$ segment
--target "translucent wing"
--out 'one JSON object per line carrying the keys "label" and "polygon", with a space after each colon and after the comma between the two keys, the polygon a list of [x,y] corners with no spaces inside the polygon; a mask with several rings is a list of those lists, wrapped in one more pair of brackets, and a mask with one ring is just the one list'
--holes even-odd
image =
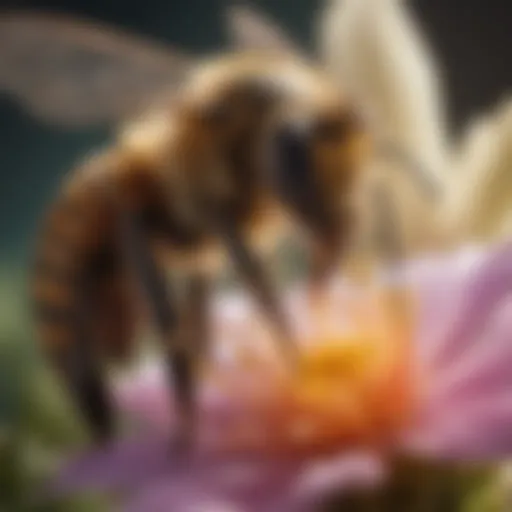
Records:
{"label": "translucent wing", "polygon": [[302,53],[278,25],[261,14],[248,7],[237,6],[228,9],[227,13],[228,31],[234,45],[238,48],[244,50],[261,50],[286,54],[300,55]]}
{"label": "translucent wing", "polygon": [[78,126],[117,121],[133,113],[146,101],[166,88],[177,84],[190,64],[187,58],[143,39],[91,22],[68,18],[64,16],[25,12],[0,13],[0,91],[9,94],[20,102],[32,114],[44,120],[68,126]]}

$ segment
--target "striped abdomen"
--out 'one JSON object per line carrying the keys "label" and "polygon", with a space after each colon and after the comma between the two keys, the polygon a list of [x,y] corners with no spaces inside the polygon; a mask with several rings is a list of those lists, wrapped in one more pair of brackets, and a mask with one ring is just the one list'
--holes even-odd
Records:
{"label": "striped abdomen", "polygon": [[119,239],[113,207],[103,186],[106,176],[93,164],[71,175],[69,182],[50,209],[43,224],[36,255],[32,291],[37,327],[45,352],[57,357],[76,343],[95,343],[111,353],[124,352],[130,341],[133,329],[133,302],[118,245]]}

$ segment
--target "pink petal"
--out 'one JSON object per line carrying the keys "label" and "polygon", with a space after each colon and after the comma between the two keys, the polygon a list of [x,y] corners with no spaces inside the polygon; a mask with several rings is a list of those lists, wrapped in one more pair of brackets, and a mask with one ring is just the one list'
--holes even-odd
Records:
{"label": "pink petal", "polygon": [[490,400],[486,399],[469,404],[464,408],[454,410],[452,414],[441,417],[419,429],[413,431],[404,438],[404,446],[407,451],[420,455],[440,459],[446,459],[470,461],[502,461],[512,457],[512,400],[508,393]]}
{"label": "pink petal", "polygon": [[448,255],[426,258],[409,264],[407,268],[408,279],[417,300],[417,322],[415,332],[415,341],[419,360],[422,366],[430,366],[438,348],[434,340],[442,340],[448,326],[455,316],[465,295],[468,280],[482,262],[484,257],[482,250],[475,248],[469,248],[463,251]]}
{"label": "pink petal", "polygon": [[[172,505],[172,510],[200,512],[222,506],[219,511],[267,512],[290,484],[295,472],[295,465],[275,460],[273,461],[220,461],[214,466],[189,468],[171,477],[164,475],[138,491],[130,500],[130,505],[126,510],[133,512],[168,510]],[[283,507],[283,511],[289,510]]]}
{"label": "pink petal", "polygon": [[287,498],[290,503],[301,504],[305,510],[316,510],[322,499],[335,493],[341,493],[346,489],[362,489],[375,487],[383,481],[386,475],[386,468],[384,462],[376,453],[364,452],[346,453],[312,463],[305,467],[299,475]]}
{"label": "pink petal", "polygon": [[452,410],[457,407],[459,402],[470,401],[483,397],[491,398],[495,392],[499,394],[512,389],[512,327],[512,302],[509,298],[492,316],[489,321],[490,325],[475,341],[458,360],[448,368],[435,373],[435,381],[429,398],[437,408],[442,407]]}
{"label": "pink petal", "polygon": [[102,490],[106,489],[131,494],[139,491],[156,482],[197,481],[231,495],[238,493],[253,493],[255,486],[269,488],[275,483],[283,486],[283,480],[292,477],[297,466],[294,461],[288,461],[270,457],[245,454],[227,454],[206,446],[199,447],[190,453],[179,453],[172,445],[170,436],[147,435],[125,441],[79,456],[65,466],[54,487],[56,493],[69,493],[79,489]]}
{"label": "pink petal", "polygon": [[241,463],[229,467],[220,465],[210,474],[186,473],[172,479],[163,478],[139,492],[131,502],[128,512],[158,511],[165,510],[172,504],[173,509],[187,511],[200,511],[215,510],[219,506],[226,507],[217,510],[245,512],[304,512],[314,510],[322,498],[335,492],[342,493],[345,489],[364,488],[375,486],[382,480],[384,473],[383,462],[371,453],[355,453],[307,464],[299,462],[271,461],[253,466]]}
{"label": "pink petal", "polygon": [[149,486],[135,496],[123,510],[125,512],[167,512],[170,510],[175,510],[181,512],[247,512],[247,508],[241,508],[233,503],[227,502],[222,498],[209,494],[207,490],[198,483],[192,486],[177,479],[173,481],[166,480],[162,482]]}
{"label": "pink petal", "polygon": [[181,467],[176,459],[172,457],[170,443],[168,438],[156,437],[150,438],[146,437],[122,441],[103,450],[99,449],[90,453],[78,456],[64,467],[62,473],[58,476],[55,488],[56,493],[68,493],[83,489],[100,490],[109,489],[127,489],[143,485],[162,474],[167,474],[170,478],[181,471]]}
{"label": "pink petal", "polygon": [[438,338],[437,342],[433,340],[435,352],[433,356],[432,365],[436,370],[447,368],[463,354],[473,343],[482,332],[496,307],[499,302],[512,292],[512,242],[501,247],[490,255],[474,272],[465,289],[465,296],[453,320],[448,326],[447,330]]}
{"label": "pink petal", "polygon": [[403,438],[408,448],[431,456],[472,459],[504,458],[512,455],[512,402],[507,398],[512,388],[512,318],[511,314],[512,270],[512,244],[507,244],[487,258],[473,274],[466,287],[465,296],[454,319],[436,345],[436,351],[426,375],[428,388],[424,389],[422,407],[419,412],[416,424]]}

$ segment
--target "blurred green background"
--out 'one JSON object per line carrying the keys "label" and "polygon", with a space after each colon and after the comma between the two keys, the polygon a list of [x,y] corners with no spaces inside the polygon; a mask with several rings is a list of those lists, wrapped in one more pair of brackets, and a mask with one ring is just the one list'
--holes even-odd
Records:
{"label": "blurred green background", "polygon": [[[45,206],[56,192],[62,177],[79,157],[108,138],[108,129],[68,132],[36,123],[7,98],[0,96],[0,405],[0,510],[54,510],[63,509],[78,510],[77,504],[37,507],[27,504],[27,486],[47,476],[61,447],[78,442],[81,436],[69,410],[54,390],[37,357],[32,340],[29,315],[24,292],[34,235]],[[494,103],[512,85],[512,68],[502,61],[512,43],[510,24],[512,5],[508,0],[412,0],[411,4],[441,64],[447,88],[451,126],[455,133],[469,117]],[[129,2],[125,0],[93,0],[23,1],[2,1],[2,7],[65,12],[100,20],[196,52],[220,48],[225,40],[222,24],[223,9],[234,2],[223,0],[149,0]],[[287,27],[290,33],[307,47],[312,48],[312,21],[320,0],[253,0],[252,5],[259,7]]]}

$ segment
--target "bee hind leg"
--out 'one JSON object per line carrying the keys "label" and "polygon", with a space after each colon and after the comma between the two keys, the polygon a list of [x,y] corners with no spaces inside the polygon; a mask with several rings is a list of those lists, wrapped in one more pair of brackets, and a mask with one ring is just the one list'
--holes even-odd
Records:
{"label": "bee hind leg", "polygon": [[103,377],[96,361],[91,357],[84,358],[84,354],[77,354],[77,359],[81,358],[72,365],[76,368],[81,367],[78,371],[72,372],[69,382],[70,388],[75,400],[83,414],[95,441],[101,443],[110,441],[113,437],[115,431],[114,422],[114,416],[111,401],[108,395]]}
{"label": "bee hind leg", "polygon": [[[124,239],[129,261],[135,272],[137,280],[140,284],[164,350],[170,386],[173,390],[176,404],[178,425],[176,434],[173,438],[173,448],[183,449],[188,447],[193,440],[196,405],[196,378],[193,346],[190,339],[190,333],[196,333],[201,323],[191,312],[200,310],[195,304],[200,302],[202,285],[190,283],[190,307],[181,308],[174,289],[168,286],[165,274],[159,266],[151,250],[149,241],[134,217],[125,216],[123,226]],[[195,327],[187,332],[187,316],[194,319],[189,323]]]}
{"label": "bee hind leg", "polygon": [[180,322],[173,346],[169,347],[168,356],[169,369],[174,379],[176,398],[181,413],[179,430],[191,434],[194,430],[196,422],[196,386],[198,370],[198,366],[208,347],[209,329],[208,300],[209,288],[207,279],[203,275],[195,274],[185,278],[184,295],[180,310]]}
{"label": "bee hind leg", "polygon": [[72,401],[77,407],[85,421],[95,441],[102,444],[112,439],[115,429],[114,413],[112,404],[105,381],[105,376],[101,367],[101,363],[90,327],[92,317],[91,313],[92,301],[90,294],[84,292],[72,321],[74,335],[72,341],[63,349],[52,356],[69,393]]}

